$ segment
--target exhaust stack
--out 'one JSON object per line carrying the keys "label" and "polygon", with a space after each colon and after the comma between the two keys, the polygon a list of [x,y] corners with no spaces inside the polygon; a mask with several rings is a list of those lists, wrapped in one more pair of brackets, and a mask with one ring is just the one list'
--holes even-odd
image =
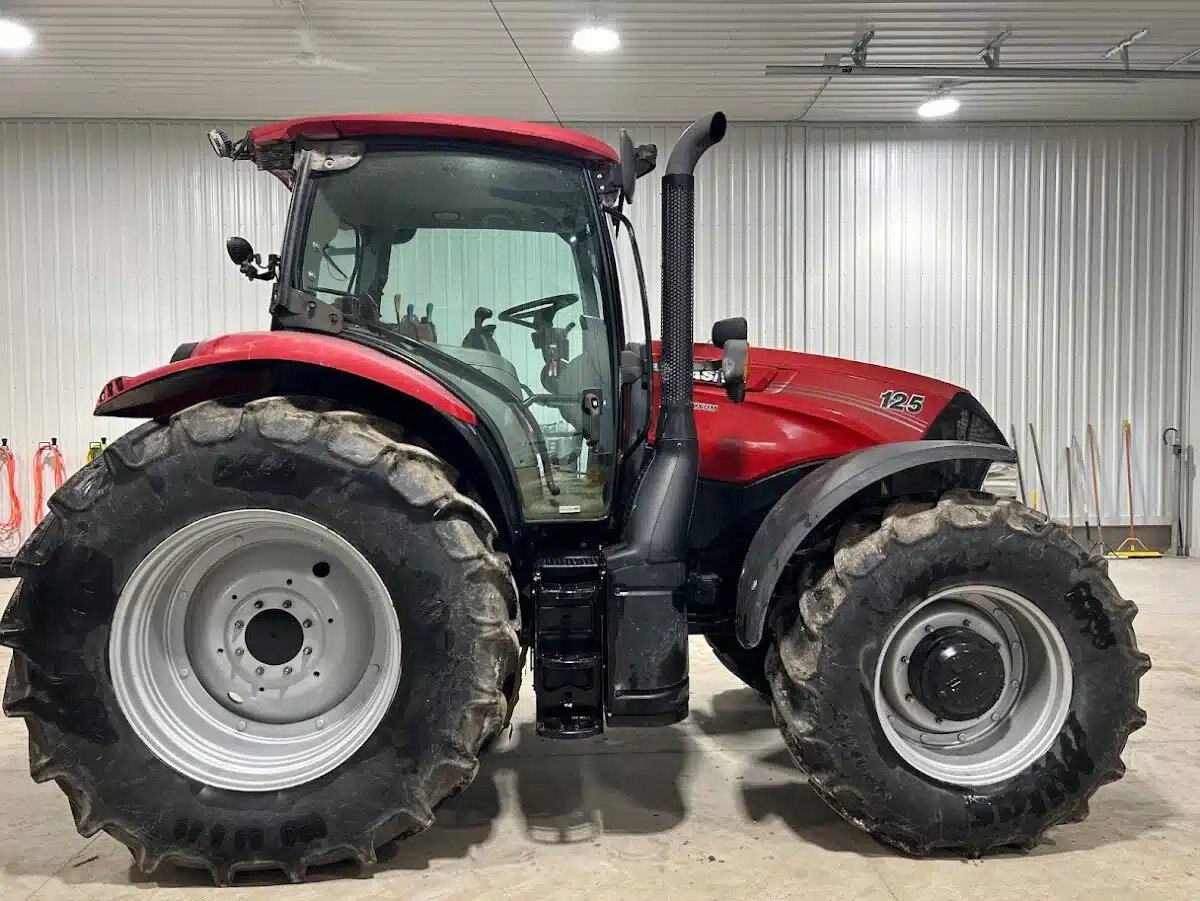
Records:
{"label": "exhaust stack", "polygon": [[606,551],[610,615],[607,628],[608,688],[608,722],[612,725],[660,725],[680,721],[688,712],[687,618],[685,596],[687,538],[698,476],[698,446],[692,400],[694,312],[694,169],[705,152],[725,137],[726,117],[720,111],[691,124],[673,147],[662,182],[662,319],[660,369],[660,399],[653,457],[640,479],[626,522],[625,542]]}

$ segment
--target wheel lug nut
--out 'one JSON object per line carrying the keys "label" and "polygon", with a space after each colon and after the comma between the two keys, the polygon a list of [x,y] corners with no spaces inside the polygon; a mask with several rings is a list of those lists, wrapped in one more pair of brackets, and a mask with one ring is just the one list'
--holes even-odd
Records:
{"label": "wheel lug nut", "polygon": [[906,694],[905,697],[905,701],[910,702],[914,701],[914,696],[911,694]]}
{"label": "wheel lug nut", "polygon": [[910,659],[906,656],[902,656],[899,661],[903,664],[908,664]]}
{"label": "wheel lug nut", "polygon": [[999,650],[1001,646],[999,642],[993,642],[993,645],[995,649]]}
{"label": "wheel lug nut", "polygon": [[969,619],[964,619],[962,623],[964,627],[970,627],[971,625],[971,620]]}
{"label": "wheel lug nut", "polygon": [[234,625],[235,630],[241,630],[244,626],[244,622],[240,620],[237,620]]}
{"label": "wheel lug nut", "polygon": [[244,648],[237,648],[235,651],[235,655],[239,657],[243,656],[244,652]]}
{"label": "wheel lug nut", "polygon": [[936,717],[935,719],[935,723],[940,724],[944,721],[941,717]]}
{"label": "wheel lug nut", "polygon": [[286,676],[290,676],[294,669],[290,666],[285,666],[282,673]]}
{"label": "wheel lug nut", "polygon": [[256,668],[255,673],[260,676],[264,674],[265,670],[262,666],[260,666]]}
{"label": "wheel lug nut", "polygon": [[305,628],[311,628],[314,622],[310,619],[306,619],[303,624]]}
{"label": "wheel lug nut", "polygon": [[255,609],[261,609],[264,605],[263,601],[261,600],[257,600],[254,604]]}
{"label": "wheel lug nut", "polygon": [[283,600],[282,607],[286,609],[290,608],[292,605],[292,600]]}
{"label": "wheel lug nut", "polygon": [[311,655],[312,651],[312,647],[305,647],[303,650],[303,654],[306,656]]}
{"label": "wheel lug nut", "polygon": [[965,742],[967,738],[967,734],[965,733],[959,733],[957,737],[958,742]]}

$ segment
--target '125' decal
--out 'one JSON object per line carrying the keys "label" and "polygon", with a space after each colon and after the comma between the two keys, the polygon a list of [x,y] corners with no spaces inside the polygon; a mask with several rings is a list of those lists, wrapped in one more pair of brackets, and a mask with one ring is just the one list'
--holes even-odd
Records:
{"label": "'125' decal", "polygon": [[880,394],[881,408],[905,411],[912,413],[919,413],[923,408],[925,400],[924,395],[912,394],[903,391],[887,390]]}

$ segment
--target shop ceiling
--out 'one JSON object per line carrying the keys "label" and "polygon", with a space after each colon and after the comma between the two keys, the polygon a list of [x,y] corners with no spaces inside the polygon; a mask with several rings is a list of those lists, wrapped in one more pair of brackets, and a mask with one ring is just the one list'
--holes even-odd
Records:
{"label": "shop ceiling", "polygon": [[[649,122],[685,120],[717,106],[739,121],[915,121],[917,106],[941,89],[961,100],[954,121],[1200,120],[1200,4],[1197,0],[993,2],[730,2],[726,0],[632,0],[600,3],[569,0],[203,0],[0,0],[0,16],[20,21],[35,32],[35,44],[25,52],[0,55],[0,117],[264,119],[330,110],[441,111],[572,122]],[[606,23],[620,34],[620,48],[604,54],[584,54],[572,46],[572,34],[589,20]],[[1120,42],[1144,32],[1127,47],[1130,69],[1173,72],[1173,77],[1088,80],[1070,75],[1079,70],[1123,71]],[[1018,69],[1066,72],[1060,78],[1014,77]],[[999,59],[989,68],[985,51],[999,36]]]}

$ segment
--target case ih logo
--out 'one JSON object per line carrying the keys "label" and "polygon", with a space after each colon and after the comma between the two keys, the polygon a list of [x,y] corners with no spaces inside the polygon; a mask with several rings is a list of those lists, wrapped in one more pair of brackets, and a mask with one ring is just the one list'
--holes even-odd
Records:
{"label": "case ih logo", "polygon": [[693,380],[709,384],[720,385],[724,385],[724,379],[723,372],[719,369],[694,369],[692,373]]}

